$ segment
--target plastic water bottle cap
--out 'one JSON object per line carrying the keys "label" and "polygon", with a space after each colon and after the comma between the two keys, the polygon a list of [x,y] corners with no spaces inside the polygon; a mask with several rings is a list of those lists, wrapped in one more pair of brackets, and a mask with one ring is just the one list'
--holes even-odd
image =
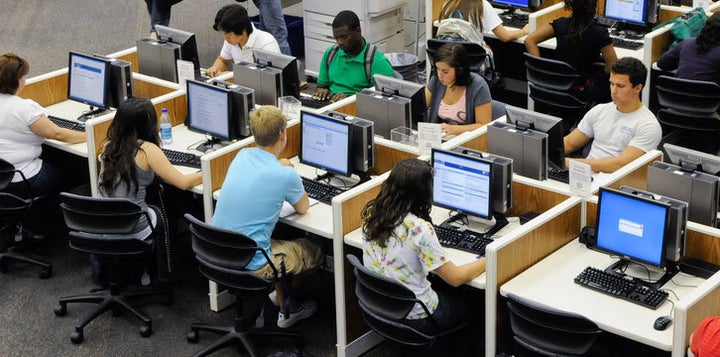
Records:
{"label": "plastic water bottle cap", "polygon": [[165,113],[167,113],[168,112],[167,108],[162,108],[162,112]]}

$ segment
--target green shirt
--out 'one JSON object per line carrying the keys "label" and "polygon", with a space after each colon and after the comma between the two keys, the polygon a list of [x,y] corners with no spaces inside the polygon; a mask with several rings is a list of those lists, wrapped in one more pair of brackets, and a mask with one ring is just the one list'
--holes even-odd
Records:
{"label": "green shirt", "polygon": [[[320,66],[318,78],[318,84],[329,87],[331,94],[343,92],[347,95],[352,95],[366,88],[374,86],[374,79],[369,83],[366,76],[364,63],[365,53],[368,50],[369,44],[366,40],[366,44],[362,51],[354,57],[349,57],[342,49],[338,49],[330,65],[329,71],[326,65],[327,58],[333,46],[330,46],[324,53]],[[393,69],[390,63],[383,53],[378,49],[375,53],[371,69],[371,75],[380,74],[393,77]]]}

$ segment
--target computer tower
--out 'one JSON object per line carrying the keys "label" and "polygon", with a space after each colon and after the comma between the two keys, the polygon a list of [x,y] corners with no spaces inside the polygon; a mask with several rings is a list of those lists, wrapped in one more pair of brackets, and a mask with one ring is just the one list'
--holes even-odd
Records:
{"label": "computer tower", "polygon": [[627,186],[622,186],[619,190],[647,198],[651,198],[657,201],[665,203],[671,207],[668,225],[669,234],[667,238],[672,240],[666,243],[665,259],[669,261],[677,263],[684,253],[688,207],[688,203],[684,201],[679,200],[666,196],[660,195],[656,193],[642,190]]}
{"label": "computer tower", "polygon": [[476,156],[491,161],[493,166],[493,175],[491,179],[493,184],[492,190],[493,198],[493,212],[505,213],[507,209],[512,207],[512,191],[513,159],[483,152],[462,147],[457,147],[452,151],[471,156]]}
{"label": "computer tower", "polygon": [[282,89],[282,71],[276,68],[260,66],[254,63],[242,62],[234,64],[233,70],[235,83],[244,86],[255,89],[255,99],[258,105],[277,105],[277,98],[285,95]]}
{"label": "computer tower", "polygon": [[547,146],[548,134],[530,130],[518,130],[514,125],[495,121],[488,125],[487,142],[487,148],[490,153],[512,159],[514,172],[532,179],[543,180],[547,179],[547,167],[548,163]]}
{"label": "computer tower", "polygon": [[136,41],[139,73],[174,82],[178,82],[177,69],[177,59],[181,58],[181,46],[177,44],[148,38],[146,38]]}
{"label": "computer tower", "polygon": [[109,83],[110,87],[109,92],[110,97],[109,106],[116,108],[124,101],[133,96],[132,65],[130,62],[115,59],[110,62],[110,79]]}
{"label": "computer tower", "polygon": [[717,226],[717,215],[720,190],[720,182],[717,176],[695,171],[691,172],[682,169],[676,165],[658,161],[648,167],[647,186],[648,191],[678,199],[689,203],[688,220],[713,227]]}
{"label": "computer tower", "polygon": [[369,89],[364,89],[356,94],[357,110],[357,115],[362,118],[375,122],[375,133],[386,139],[391,139],[391,130],[400,127],[406,127],[410,128],[412,126],[411,117],[411,100],[400,96],[388,95],[381,92]]}
{"label": "computer tower", "polygon": [[250,111],[254,108],[255,100],[254,89],[236,84],[216,79],[215,79],[210,83],[215,86],[226,89],[231,97],[232,112],[237,116],[239,134],[245,137],[247,137],[251,135],[249,120]]}
{"label": "computer tower", "polygon": [[353,163],[353,169],[357,172],[365,172],[374,166],[375,153],[374,140],[374,129],[375,125],[372,121],[356,117],[342,113],[328,110],[322,113],[329,116],[351,122],[351,139]]}

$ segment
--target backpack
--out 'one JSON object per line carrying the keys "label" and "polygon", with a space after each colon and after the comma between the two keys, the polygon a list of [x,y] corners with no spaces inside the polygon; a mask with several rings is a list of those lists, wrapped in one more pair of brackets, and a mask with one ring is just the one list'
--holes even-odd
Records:
{"label": "backpack", "polygon": [[[364,64],[366,77],[369,84],[373,84],[372,78],[372,74],[371,70],[373,62],[374,57],[377,50],[376,46],[372,44],[368,44],[368,48],[365,52]],[[335,44],[330,51],[326,59],[326,66],[329,72],[330,65],[339,49],[339,45]]]}
{"label": "backpack", "polygon": [[478,43],[484,48],[487,53],[484,64],[480,68],[479,74],[485,78],[488,83],[494,84],[500,81],[499,72],[496,72],[493,53],[489,47],[485,44],[483,36],[472,23],[463,19],[460,11],[456,9],[451,12],[450,18],[440,20],[437,31],[436,38],[449,41],[462,41]]}
{"label": "backpack", "polygon": [[661,28],[670,23],[672,23],[670,30],[674,40],[669,46],[670,49],[682,40],[697,36],[705,25],[707,18],[705,11],[701,6],[693,9],[682,15],[666,21],[654,27],[653,30]]}

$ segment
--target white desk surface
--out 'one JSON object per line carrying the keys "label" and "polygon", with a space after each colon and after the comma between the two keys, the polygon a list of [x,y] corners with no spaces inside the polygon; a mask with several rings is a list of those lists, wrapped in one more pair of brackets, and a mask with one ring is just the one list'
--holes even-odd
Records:
{"label": "white desk surface", "polygon": [[[457,265],[465,264],[477,259],[477,255],[475,254],[451,248],[444,248],[447,257]],[[344,242],[351,246],[362,249],[362,229],[359,228],[348,233],[344,238]],[[444,208],[433,206],[431,213],[431,217],[434,223],[439,224],[448,218],[448,210]],[[500,239],[515,228],[520,226],[518,219],[511,217],[508,224],[499,231],[493,238]],[[484,272],[467,284],[473,287],[484,290],[486,285],[486,273]],[[468,229],[482,231],[482,229],[473,229],[472,221]]]}
{"label": "white desk surface", "polygon": [[[501,295],[506,296],[510,293],[545,307],[576,313],[582,315],[595,322],[601,329],[669,352],[672,347],[674,322],[665,331],[658,331],[653,328],[654,321],[660,316],[667,315],[672,316],[672,304],[666,301],[655,310],[598,292],[574,283],[574,279],[587,265],[604,269],[618,260],[606,254],[588,249],[576,239],[501,286],[500,291]],[[673,303],[677,303],[676,293],[681,299],[705,280],[680,273],[662,287],[670,291],[669,298]],[[636,270],[637,276],[647,276],[647,272],[639,266]],[[628,269],[633,271],[634,264]]]}
{"label": "white desk surface", "polygon": [[[77,118],[85,112],[89,110],[89,106],[72,100],[67,100],[45,107],[46,114],[73,121],[77,121]],[[46,139],[46,144],[75,155],[88,158],[89,154],[89,151],[87,143],[68,144],[54,139]],[[102,115],[102,117],[109,115],[114,115],[112,111]]]}

